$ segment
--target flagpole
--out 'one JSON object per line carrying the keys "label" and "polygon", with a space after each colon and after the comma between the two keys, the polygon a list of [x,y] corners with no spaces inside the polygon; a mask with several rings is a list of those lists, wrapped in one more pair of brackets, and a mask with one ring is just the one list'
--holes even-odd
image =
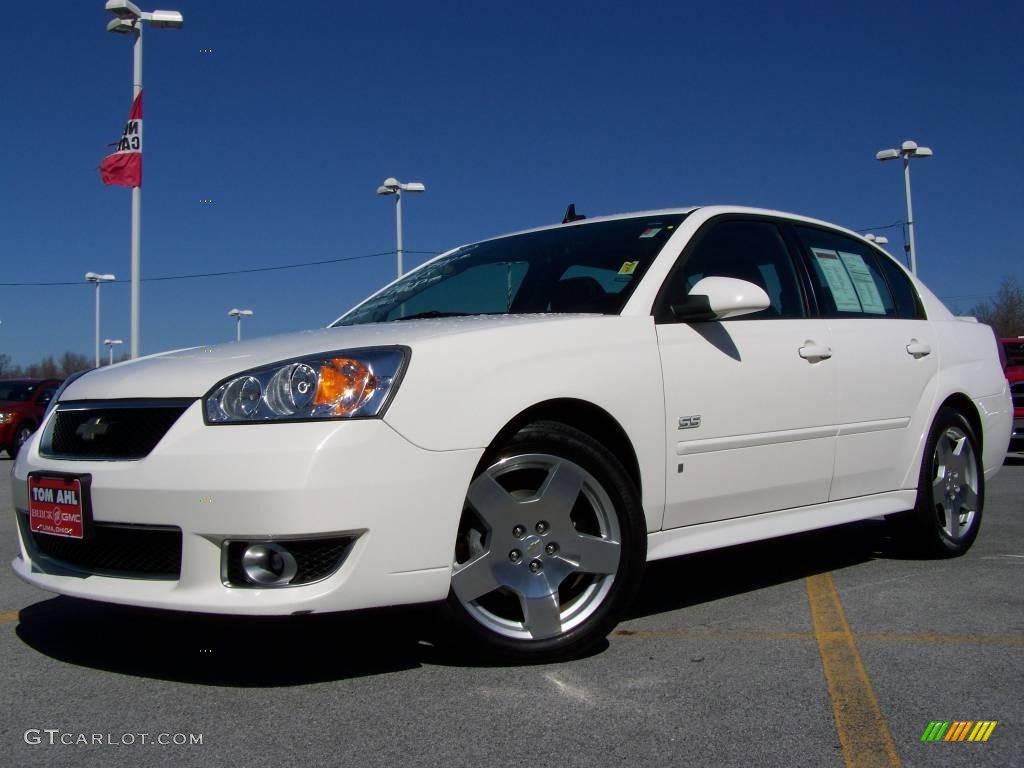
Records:
{"label": "flagpole", "polygon": [[[130,359],[139,357],[140,339],[140,313],[141,291],[140,275],[141,267],[141,186],[133,186],[131,193],[131,260]],[[133,105],[142,90],[143,25],[140,21],[135,24],[136,36],[133,48]]]}

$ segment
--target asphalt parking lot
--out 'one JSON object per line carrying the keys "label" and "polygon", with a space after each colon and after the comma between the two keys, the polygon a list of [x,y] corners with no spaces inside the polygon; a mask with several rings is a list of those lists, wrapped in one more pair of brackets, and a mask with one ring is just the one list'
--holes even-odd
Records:
{"label": "asphalt parking lot", "polygon": [[[524,667],[475,666],[430,645],[429,610],[406,608],[349,615],[262,620],[157,613],[57,597],[24,585],[8,568],[16,549],[7,460],[0,460],[0,673],[0,766],[307,765],[358,766],[648,766],[1007,766],[1024,764],[1024,458],[1012,457],[989,487],[981,535],[963,558],[929,562],[902,555],[880,520],[652,564],[636,608],[602,647],[587,658],[555,665]],[[921,742],[926,726],[935,721],[997,721],[986,742]]]}

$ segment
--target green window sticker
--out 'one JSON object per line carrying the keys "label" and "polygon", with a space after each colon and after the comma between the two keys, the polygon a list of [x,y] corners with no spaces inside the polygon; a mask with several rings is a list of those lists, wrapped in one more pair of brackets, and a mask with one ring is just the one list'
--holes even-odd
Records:
{"label": "green window sticker", "polygon": [[862,305],[853,282],[837,251],[812,247],[812,251],[832,294],[837,310],[841,312],[862,312]]}
{"label": "green window sticker", "polygon": [[868,267],[863,257],[857,253],[837,252],[851,279],[864,313],[884,315],[885,311],[883,303],[876,284]]}

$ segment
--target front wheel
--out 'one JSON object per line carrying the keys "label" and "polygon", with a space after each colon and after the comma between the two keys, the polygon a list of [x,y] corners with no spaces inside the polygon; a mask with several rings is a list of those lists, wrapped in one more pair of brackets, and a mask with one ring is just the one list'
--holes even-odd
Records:
{"label": "front wheel", "polygon": [[469,487],[455,547],[452,581],[447,607],[453,626],[464,645],[487,656],[513,661],[527,661],[577,655],[605,637],[621,616],[637,589],[646,557],[645,524],[636,488],[625,469],[607,449],[579,430],[554,422],[539,422],[521,429],[512,439],[489,454]]}
{"label": "front wheel", "polygon": [[980,456],[980,445],[971,425],[959,411],[944,406],[938,412],[925,447],[919,479],[917,505],[900,520],[906,532],[913,536],[913,543],[925,554],[937,557],[953,557],[965,553],[977,537],[981,522],[984,500],[984,474]]}

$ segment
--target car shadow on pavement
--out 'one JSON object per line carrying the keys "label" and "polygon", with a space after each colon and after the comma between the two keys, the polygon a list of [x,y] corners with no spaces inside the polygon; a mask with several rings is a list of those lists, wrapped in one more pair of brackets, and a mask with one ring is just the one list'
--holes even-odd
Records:
{"label": "car shadow on pavement", "polygon": [[209,685],[239,687],[272,687],[298,685],[397,672],[420,666],[422,628],[427,607],[416,606],[337,614],[277,617],[246,617],[159,611],[115,605],[61,596],[30,605],[20,611],[17,635],[24,643],[40,653],[63,662],[128,675]]}
{"label": "car shadow on pavement", "polygon": [[[57,596],[21,609],[17,634],[24,643],[46,656],[68,663],[128,675],[208,685],[239,687],[269,687],[299,685],[398,672],[417,668],[423,664],[462,667],[508,665],[477,659],[463,649],[440,642],[435,605],[409,606],[336,614],[277,617],[222,616],[143,609]],[[637,598],[625,619],[673,611],[881,558],[917,559],[890,538],[884,520],[867,521],[650,563]],[[604,640],[586,655],[600,654],[609,647]]]}
{"label": "car shadow on pavement", "polygon": [[638,595],[626,618],[635,618],[672,611],[848,567],[876,559],[921,559],[918,555],[890,536],[890,528],[884,520],[873,519],[849,524],[649,563]]}

